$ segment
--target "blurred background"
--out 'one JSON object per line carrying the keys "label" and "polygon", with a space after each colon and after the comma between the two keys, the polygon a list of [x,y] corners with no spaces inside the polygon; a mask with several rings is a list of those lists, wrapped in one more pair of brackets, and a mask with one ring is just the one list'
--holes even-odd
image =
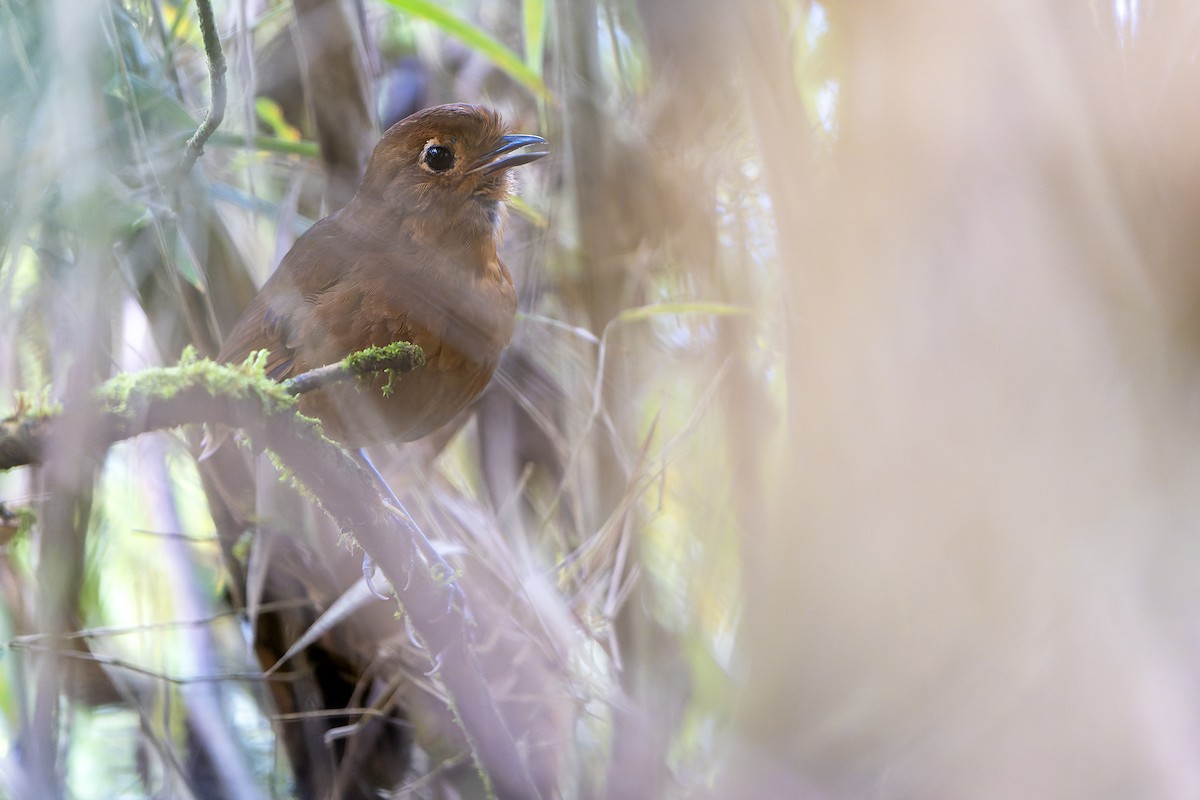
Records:
{"label": "blurred background", "polygon": [[[0,797],[465,798],[488,796],[434,664],[394,605],[361,597],[360,561],[305,499],[275,498],[286,513],[248,528],[215,497],[193,430],[149,434],[105,448],[87,410],[92,389],[115,374],[175,363],[188,345],[207,357],[301,231],[348,201],[379,132],[415,110],[446,101],[496,106],[516,130],[545,135],[553,155],[521,170],[502,249],[521,296],[517,334],[491,386],[468,415],[421,441],[372,453],[390,483],[456,571],[485,640],[483,667],[536,790],[545,798],[1167,798],[1200,796],[1200,8],[1180,0],[977,0],[973,3],[654,0],[212,0],[229,103],[194,168],[179,165],[213,94],[195,0],[0,0],[0,418],[62,409],[38,466],[0,471]],[[500,765],[489,765],[495,794],[514,798]]]}

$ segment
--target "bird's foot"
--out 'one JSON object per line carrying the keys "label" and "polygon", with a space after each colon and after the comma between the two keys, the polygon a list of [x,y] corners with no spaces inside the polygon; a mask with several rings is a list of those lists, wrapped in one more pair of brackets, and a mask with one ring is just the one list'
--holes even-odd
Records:
{"label": "bird's foot", "polygon": [[[370,592],[376,597],[382,600],[388,600],[392,599],[392,594],[386,594],[377,589],[374,583],[374,578],[377,571],[373,560],[368,553],[364,555],[362,566],[362,571],[365,582]],[[390,593],[392,588],[389,582],[386,586]]]}

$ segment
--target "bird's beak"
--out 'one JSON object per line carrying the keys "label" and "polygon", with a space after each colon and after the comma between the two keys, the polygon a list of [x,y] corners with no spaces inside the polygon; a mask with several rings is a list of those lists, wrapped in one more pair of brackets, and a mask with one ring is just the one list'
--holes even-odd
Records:
{"label": "bird's beak", "polygon": [[482,156],[468,172],[477,172],[485,175],[520,165],[527,164],[549,154],[544,151],[517,153],[512,152],[526,146],[546,144],[546,140],[540,136],[521,134],[510,134],[500,138],[498,147]]}

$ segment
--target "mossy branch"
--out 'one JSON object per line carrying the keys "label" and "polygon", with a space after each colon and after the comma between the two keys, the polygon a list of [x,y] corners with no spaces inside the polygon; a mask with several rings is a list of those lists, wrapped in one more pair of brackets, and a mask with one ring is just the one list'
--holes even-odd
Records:
{"label": "mossy branch", "polygon": [[402,341],[384,346],[367,348],[347,356],[342,362],[311,370],[284,382],[283,387],[292,394],[301,394],[354,377],[361,377],[372,374],[383,373],[392,378],[401,373],[405,373],[424,365],[425,361],[423,351],[417,346]]}
{"label": "mossy branch", "polygon": [[[237,420],[254,421],[238,414],[246,410],[296,415],[296,396],[341,381],[382,373],[393,376],[424,366],[424,355],[420,348],[404,341],[383,346],[366,348],[337,363],[312,370],[279,385],[251,367],[233,367],[185,355],[176,367],[152,368],[111,378],[97,392],[97,425],[102,432],[102,443],[109,444],[149,431],[195,423],[211,423],[243,428]],[[13,416],[0,421],[0,470],[41,462],[49,431],[60,410],[56,405],[37,405],[22,397]],[[314,432],[319,435],[319,423],[310,419]],[[201,412],[210,410],[215,416],[207,417]]]}
{"label": "mossy branch", "polygon": [[[252,360],[238,368],[186,355],[176,367],[148,369],[112,378],[97,391],[96,420],[102,443],[109,444],[149,431],[201,423],[218,424],[242,429],[256,449],[270,451],[334,521],[341,535],[352,537],[367,552],[395,588],[399,600],[444,685],[461,724],[484,769],[504,774],[522,798],[540,796],[525,766],[528,762],[501,713],[480,665],[476,633],[462,591],[453,576],[432,567],[402,521],[384,506],[373,480],[356,459],[322,435],[319,421],[298,414],[296,393],[342,379],[385,371],[405,372],[423,364],[421,349],[402,343],[363,351],[317,377],[301,376],[285,385],[272,382]],[[41,461],[45,442],[60,413],[52,410],[30,411],[0,423],[0,470]]]}

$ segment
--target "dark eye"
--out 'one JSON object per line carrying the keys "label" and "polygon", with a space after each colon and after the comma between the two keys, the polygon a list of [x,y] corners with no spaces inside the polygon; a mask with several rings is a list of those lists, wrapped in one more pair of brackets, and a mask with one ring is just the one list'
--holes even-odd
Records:
{"label": "dark eye", "polygon": [[435,172],[443,172],[451,168],[454,164],[455,158],[453,152],[447,147],[439,145],[435,145],[427,148],[424,156],[424,162],[429,168]]}

